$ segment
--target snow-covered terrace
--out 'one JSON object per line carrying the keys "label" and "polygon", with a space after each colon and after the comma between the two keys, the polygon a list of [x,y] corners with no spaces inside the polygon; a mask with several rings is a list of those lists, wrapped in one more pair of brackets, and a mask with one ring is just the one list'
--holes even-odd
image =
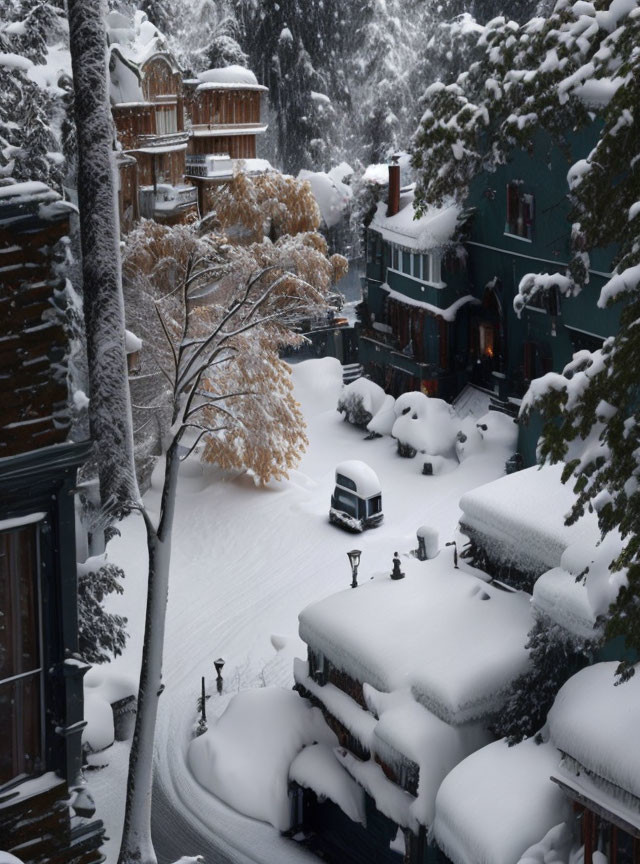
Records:
{"label": "snow-covered terrace", "polygon": [[530,600],[525,594],[506,592],[486,584],[473,575],[454,569],[450,558],[442,553],[426,563],[406,558],[401,564],[407,578],[393,581],[387,573],[377,575],[354,590],[349,589],[330,596],[304,609],[299,618],[299,635],[313,650],[320,652],[335,667],[357,680],[384,692],[409,689],[417,701],[445,722],[459,724],[483,717],[499,708],[508,685],[528,665],[528,653],[523,649],[531,623]]}
{"label": "snow-covered terrace", "polygon": [[640,675],[636,674],[629,681],[616,687],[615,673],[617,662],[606,662],[587,667],[572,677],[560,690],[548,718],[551,740],[565,756],[560,767],[553,772],[554,779],[577,800],[585,799],[624,824],[631,826],[634,833],[640,832],[640,749],[638,742],[640,723]]}
{"label": "snow-covered terrace", "polygon": [[501,563],[538,576],[549,569],[560,566],[563,553],[572,544],[587,544],[593,548],[599,539],[596,515],[588,513],[575,524],[565,526],[565,519],[576,500],[570,482],[564,485],[561,481],[562,465],[540,467],[536,466],[508,475],[464,494],[460,501],[461,512],[460,529],[485,550],[490,551],[491,558]]}

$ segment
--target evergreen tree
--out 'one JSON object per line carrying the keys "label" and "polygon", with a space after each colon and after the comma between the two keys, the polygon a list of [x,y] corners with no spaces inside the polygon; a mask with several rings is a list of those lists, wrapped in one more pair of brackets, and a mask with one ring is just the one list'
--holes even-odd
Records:
{"label": "evergreen tree", "polygon": [[[590,154],[569,169],[567,193],[572,205],[572,239],[574,255],[570,268],[554,280],[565,294],[577,294],[588,281],[589,249],[617,244],[613,276],[602,290],[599,306],[623,302],[620,331],[597,352],[579,352],[561,375],[551,373],[533,383],[522,407],[524,419],[537,407],[545,418],[540,457],[553,461],[568,460],[563,478],[574,483],[578,498],[569,521],[575,521],[588,509],[596,510],[603,535],[618,527],[626,544],[611,569],[626,571],[627,583],[608,613],[607,637],[624,636],[629,651],[640,654],[640,410],[640,393],[636,371],[640,358],[640,333],[635,325],[640,315],[640,78],[640,14],[637,2],[623,4],[601,0],[588,6],[559,1],[546,20],[538,19],[520,27],[503,19],[491,22],[479,36],[480,59],[451,86],[435,85],[427,91],[427,107],[416,141],[414,164],[420,176],[416,195],[419,207],[440,201],[449,194],[463,201],[473,175],[508,158],[511,148],[533,146],[534,132],[543,127],[561,147],[568,131],[592,123],[594,105],[600,113],[598,141]],[[534,293],[547,290],[551,280],[532,273],[522,281],[516,310]],[[624,677],[633,674],[633,666],[623,661],[617,671]]]}
{"label": "evergreen tree", "polygon": [[500,737],[506,737],[510,746],[536,734],[545,724],[548,713],[560,688],[568,679],[591,661],[596,641],[581,641],[569,635],[563,628],[541,617],[536,622],[529,635],[526,647],[530,654],[531,668],[513,681],[507,701],[492,729]]}
{"label": "evergreen tree", "polygon": [[79,653],[87,663],[104,663],[110,661],[111,657],[120,655],[126,644],[127,634],[125,628],[128,619],[119,615],[106,612],[103,607],[105,597],[113,593],[122,594],[124,589],[120,583],[124,576],[122,569],[106,561],[94,569],[90,565],[81,565],[78,569],[78,623]]}

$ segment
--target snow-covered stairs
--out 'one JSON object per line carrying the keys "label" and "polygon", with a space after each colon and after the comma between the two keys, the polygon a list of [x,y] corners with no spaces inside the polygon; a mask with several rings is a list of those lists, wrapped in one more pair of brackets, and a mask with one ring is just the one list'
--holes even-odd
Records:
{"label": "snow-covered stairs", "polygon": [[347,385],[363,375],[364,370],[360,363],[343,364],[343,383]]}

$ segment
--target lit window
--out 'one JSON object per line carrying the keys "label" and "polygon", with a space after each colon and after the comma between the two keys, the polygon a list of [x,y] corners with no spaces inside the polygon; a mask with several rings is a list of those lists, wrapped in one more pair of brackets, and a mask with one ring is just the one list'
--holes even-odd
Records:
{"label": "lit window", "polygon": [[521,184],[514,182],[507,184],[507,207],[505,227],[505,233],[514,236],[524,239],[532,240],[533,234],[534,206],[534,196],[523,192]]}
{"label": "lit window", "polygon": [[481,355],[490,358],[494,358],[494,327],[490,324],[480,323],[478,328],[479,340],[479,351]]}

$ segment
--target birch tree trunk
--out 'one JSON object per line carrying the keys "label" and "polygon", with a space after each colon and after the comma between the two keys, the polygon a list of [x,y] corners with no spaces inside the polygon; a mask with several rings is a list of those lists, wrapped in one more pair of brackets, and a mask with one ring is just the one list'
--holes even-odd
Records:
{"label": "birch tree trunk", "polygon": [[162,692],[162,665],[166,612],[167,607],[171,545],[179,464],[178,443],[174,440],[165,456],[165,477],[163,486],[159,525],[156,532],[147,514],[143,510],[147,531],[148,553],[148,588],[144,639],[135,728],[130,756],[124,824],[118,864],[153,864],[157,861],[151,838],[151,810],[153,763],[155,731],[159,699]]}
{"label": "birch tree trunk", "polygon": [[75,112],[78,142],[78,196],[80,219],[84,303],[90,390],[89,412],[91,436],[96,446],[102,508],[117,516],[127,511],[130,504],[139,500],[133,454],[133,436],[124,337],[124,308],[122,290],[112,122],[108,89],[108,57],[105,24],[106,0],[67,0],[75,97]]}

